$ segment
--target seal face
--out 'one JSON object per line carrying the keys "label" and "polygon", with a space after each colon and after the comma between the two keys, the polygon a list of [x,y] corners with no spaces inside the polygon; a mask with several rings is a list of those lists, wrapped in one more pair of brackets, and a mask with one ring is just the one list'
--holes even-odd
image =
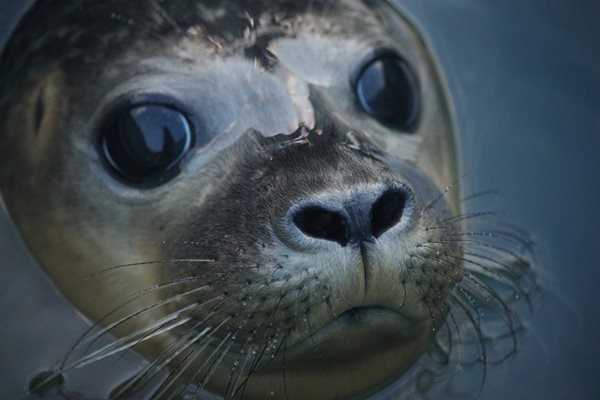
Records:
{"label": "seal face", "polygon": [[454,139],[447,100],[429,54],[411,25],[386,2],[358,1],[221,1],[181,0],[116,2],[86,0],[36,6],[24,20],[3,55],[0,73],[3,80],[0,184],[6,205],[30,248],[63,293],[93,322],[95,327],[74,347],[81,347],[110,332],[120,339],[81,358],[66,357],[62,372],[134,347],[151,363],[113,391],[112,398],[128,398],[149,389],[154,399],[173,396],[184,382],[225,397],[312,399],[363,397],[387,387],[412,366],[444,324],[452,300],[480,289],[464,284],[464,244],[453,236],[463,234],[456,193],[440,191],[456,178]]}

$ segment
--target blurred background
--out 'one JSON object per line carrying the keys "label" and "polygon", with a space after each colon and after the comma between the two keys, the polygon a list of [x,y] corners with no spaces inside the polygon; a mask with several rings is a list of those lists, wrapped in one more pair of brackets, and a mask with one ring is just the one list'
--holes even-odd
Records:
{"label": "blurred background", "polygon": [[[537,270],[547,287],[536,300],[534,313],[523,315],[526,331],[516,356],[490,369],[481,399],[510,400],[600,399],[600,262],[600,215],[599,211],[600,181],[600,2],[592,0],[509,0],[396,0],[417,26],[432,48],[453,100],[460,145],[460,156],[466,193],[495,188],[500,194],[485,198],[485,208],[503,211],[534,236],[538,253]],[[21,399],[32,377],[50,367],[60,358],[86,327],[74,310],[57,292],[29,254],[5,216],[0,213],[0,398]],[[80,374],[81,388],[90,382],[100,386],[119,378],[129,368],[139,367],[141,361],[131,355],[113,368],[86,367]],[[0,0],[0,47],[4,44],[18,19],[31,2],[23,0]]]}

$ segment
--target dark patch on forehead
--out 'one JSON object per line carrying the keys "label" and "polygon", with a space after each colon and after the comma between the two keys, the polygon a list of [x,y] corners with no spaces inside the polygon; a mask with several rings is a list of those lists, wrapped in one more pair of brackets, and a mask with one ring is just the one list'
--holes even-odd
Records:
{"label": "dark patch on forehead", "polygon": [[21,21],[3,52],[0,62],[0,104],[5,104],[13,89],[19,90],[24,81],[34,80],[40,75],[40,70],[51,65],[59,65],[71,76],[85,68],[99,71],[113,58],[129,50],[146,50],[163,45],[174,47],[175,41],[166,42],[170,37],[193,38],[197,37],[214,45],[216,53],[236,51],[245,56],[256,60],[266,69],[273,65],[274,59],[267,49],[270,40],[277,37],[294,35],[294,20],[308,13],[327,14],[335,15],[337,7],[342,7],[341,3],[324,0],[299,1],[285,0],[276,1],[262,0],[133,0],[129,1],[103,0],[72,0],[67,1],[38,1]]}
{"label": "dark patch on forehead", "polygon": [[290,19],[304,14],[311,10],[317,13],[324,5],[325,1],[271,1],[253,0],[231,1],[203,0],[143,0],[121,1],[91,0],[73,0],[61,2],[38,2],[22,20],[3,54],[3,60],[10,60],[12,64],[44,60],[76,60],[80,62],[97,62],[116,52],[122,51],[124,46],[133,46],[139,40],[159,42],[169,35],[187,36],[191,29],[219,45],[230,44],[244,38],[251,30],[260,28],[288,27]]}

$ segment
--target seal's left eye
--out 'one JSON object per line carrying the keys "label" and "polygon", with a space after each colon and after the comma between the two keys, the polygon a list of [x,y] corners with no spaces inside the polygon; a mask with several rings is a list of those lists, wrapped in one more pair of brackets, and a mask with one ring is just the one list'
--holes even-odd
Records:
{"label": "seal's left eye", "polygon": [[419,94],[416,76],[406,61],[392,50],[381,49],[373,53],[363,61],[354,79],[354,89],[361,108],[373,117],[384,124],[403,129],[409,129],[413,127],[419,112]]}
{"label": "seal's left eye", "polygon": [[192,127],[186,116],[179,110],[169,105],[155,104],[124,104],[113,111],[102,127],[101,145],[104,158],[121,179],[133,184],[142,184],[152,186],[159,184],[179,173],[179,165],[192,143]]}

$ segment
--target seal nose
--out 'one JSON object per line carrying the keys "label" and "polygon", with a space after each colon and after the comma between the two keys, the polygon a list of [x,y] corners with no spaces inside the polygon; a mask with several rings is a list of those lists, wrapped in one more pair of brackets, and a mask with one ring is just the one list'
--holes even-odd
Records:
{"label": "seal nose", "polygon": [[380,236],[399,222],[405,211],[407,199],[406,193],[401,190],[386,190],[382,195],[377,195],[370,192],[364,192],[354,193],[346,202],[331,198],[320,198],[314,201],[309,201],[294,209],[292,219],[293,223],[304,235],[318,239],[336,242],[342,246],[355,242],[367,241]]}

